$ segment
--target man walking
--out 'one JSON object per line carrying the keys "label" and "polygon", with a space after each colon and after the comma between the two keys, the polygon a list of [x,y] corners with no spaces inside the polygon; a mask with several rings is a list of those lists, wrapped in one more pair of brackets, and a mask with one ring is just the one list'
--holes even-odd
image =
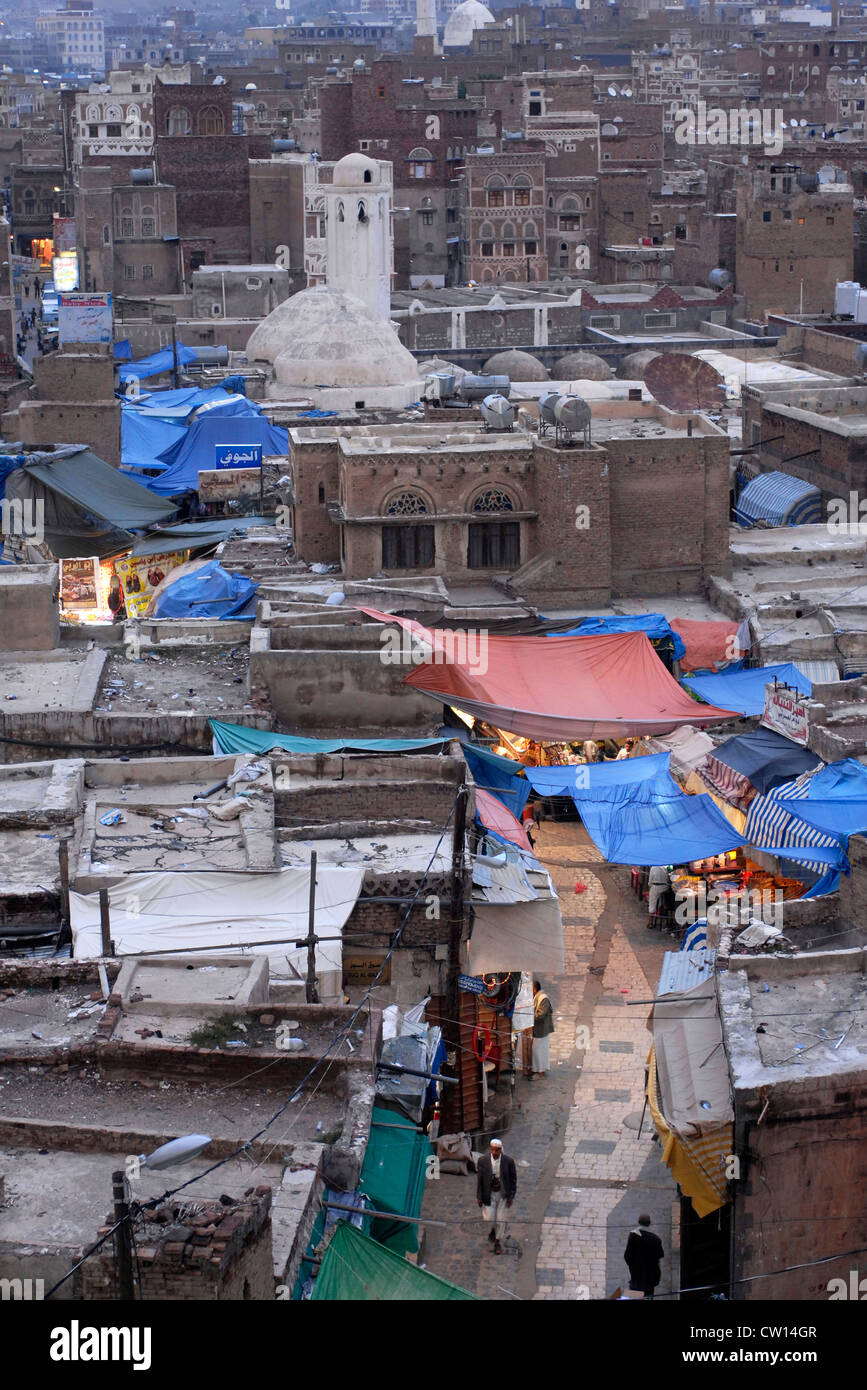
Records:
{"label": "man walking", "polygon": [[477,1202],[482,1211],[483,1220],[491,1225],[488,1239],[493,1243],[495,1255],[501,1254],[507,1231],[506,1210],[512,1206],[516,1194],[517,1182],[516,1164],[513,1159],[503,1153],[502,1141],[494,1137],[490,1142],[490,1151],[479,1159],[477,1170]]}
{"label": "man walking", "polygon": [[532,1070],[529,1075],[547,1076],[550,1067],[550,1036],[554,1031],[553,1009],[549,998],[543,990],[538,980],[533,981],[533,990],[534,1016],[532,1054]]}
{"label": "man walking", "polygon": [[655,1289],[659,1285],[661,1277],[660,1263],[664,1255],[662,1243],[658,1236],[650,1230],[651,1220],[649,1215],[643,1214],[639,1216],[637,1228],[630,1232],[624,1256],[630,1275],[630,1290],[641,1291],[647,1299],[653,1299]]}

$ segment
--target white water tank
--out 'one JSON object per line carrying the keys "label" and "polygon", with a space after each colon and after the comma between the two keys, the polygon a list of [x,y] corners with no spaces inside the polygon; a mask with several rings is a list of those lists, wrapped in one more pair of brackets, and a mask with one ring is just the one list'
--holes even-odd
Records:
{"label": "white water tank", "polygon": [[854,316],[856,323],[867,323],[867,290],[859,289]]}
{"label": "white water tank", "polygon": [[857,282],[849,281],[836,283],[835,290],[835,304],[834,311],[835,315],[855,315],[856,307],[860,291],[860,286]]}

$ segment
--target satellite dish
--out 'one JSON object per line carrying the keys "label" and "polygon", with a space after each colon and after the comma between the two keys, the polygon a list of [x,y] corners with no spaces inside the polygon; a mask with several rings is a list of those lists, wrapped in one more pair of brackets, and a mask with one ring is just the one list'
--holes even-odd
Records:
{"label": "satellite dish", "polygon": [[645,373],[645,385],[653,397],[666,408],[681,413],[718,409],[724,398],[721,393],[725,386],[724,378],[708,363],[698,357],[683,353],[661,353],[648,364]]}
{"label": "satellite dish", "polygon": [[625,87],[622,91],[621,95],[627,98],[631,98],[633,94],[631,87]]}
{"label": "satellite dish", "polygon": [[800,127],[807,127],[807,120],[802,118],[799,123]]}
{"label": "satellite dish", "polygon": [[612,97],[617,97],[618,93],[617,89],[613,85],[609,85],[608,90],[608,95]]}
{"label": "satellite dish", "polygon": [[620,116],[618,116],[614,118],[614,124],[620,124],[623,122],[623,118]]}
{"label": "satellite dish", "polygon": [[789,123],[791,128],[797,128],[799,124],[798,119],[791,119]]}

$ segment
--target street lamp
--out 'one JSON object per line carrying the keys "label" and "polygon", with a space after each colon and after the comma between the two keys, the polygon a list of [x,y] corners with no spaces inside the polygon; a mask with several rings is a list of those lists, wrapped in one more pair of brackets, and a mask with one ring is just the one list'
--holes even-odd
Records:
{"label": "street lamp", "polygon": [[177,1138],[160,1146],[149,1155],[140,1155],[127,1164],[127,1168],[114,1171],[112,1175],[115,1233],[115,1255],[120,1300],[133,1301],[135,1297],[132,1258],[132,1243],[127,1182],[127,1171],[138,1174],[143,1166],[158,1171],[196,1158],[211,1141],[210,1135],[193,1134]]}

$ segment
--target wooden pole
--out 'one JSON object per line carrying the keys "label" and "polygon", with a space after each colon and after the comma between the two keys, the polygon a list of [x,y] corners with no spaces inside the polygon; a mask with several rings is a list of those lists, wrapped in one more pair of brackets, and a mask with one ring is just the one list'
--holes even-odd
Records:
{"label": "wooden pole", "polygon": [[[459,1057],[461,1043],[459,974],[460,975],[460,949],[463,926],[464,906],[464,859],[468,790],[467,786],[461,785],[458,790],[454,814],[452,850],[452,887],[449,920],[448,961],[446,994],[447,1008],[447,1020],[443,1020],[443,1035],[447,1048],[454,1048]],[[455,1126],[462,1129],[463,1098],[459,1091],[454,1107],[460,1110],[461,1119]]]}
{"label": "wooden pole", "polygon": [[101,946],[103,956],[112,956],[114,952],[111,940],[110,929],[110,916],[109,897],[107,888],[101,888],[98,893],[100,914]]}
{"label": "wooden pole", "polygon": [[114,1211],[114,1221],[119,1224],[114,1237],[115,1255],[118,1285],[118,1296],[121,1301],[133,1301],[135,1297],[133,1277],[131,1230],[130,1231],[129,1208],[126,1197],[125,1174],[123,1170],[115,1170],[112,1175]]}
{"label": "wooden pole", "polygon": [[69,870],[68,843],[67,839],[60,839],[59,844],[59,869],[61,900],[61,918],[64,923],[68,923],[70,918],[69,891]]}

